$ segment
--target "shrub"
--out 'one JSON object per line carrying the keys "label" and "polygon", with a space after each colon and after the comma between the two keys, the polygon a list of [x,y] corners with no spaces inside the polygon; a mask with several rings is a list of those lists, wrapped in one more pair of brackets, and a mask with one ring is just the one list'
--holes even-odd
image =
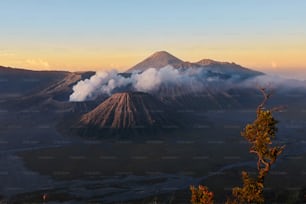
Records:
{"label": "shrub", "polygon": [[[277,158],[284,150],[284,146],[272,146],[272,140],[274,139],[277,132],[277,128],[276,126],[278,122],[273,116],[273,112],[280,109],[278,108],[270,109],[266,109],[265,105],[270,96],[271,95],[266,93],[265,89],[261,89],[262,94],[263,92],[264,99],[262,103],[257,107],[257,116],[253,123],[246,125],[246,126],[241,134],[251,145],[250,149],[250,153],[257,155],[257,176],[251,178],[246,171],[242,171],[242,175],[243,187],[234,187],[232,190],[232,198],[228,199],[226,203],[229,204],[256,203],[264,203],[264,198],[263,194],[264,186],[264,180]],[[204,186],[200,186],[197,188],[191,186],[192,199],[191,200],[192,204],[209,204],[213,203],[213,193],[208,191],[208,188]]]}

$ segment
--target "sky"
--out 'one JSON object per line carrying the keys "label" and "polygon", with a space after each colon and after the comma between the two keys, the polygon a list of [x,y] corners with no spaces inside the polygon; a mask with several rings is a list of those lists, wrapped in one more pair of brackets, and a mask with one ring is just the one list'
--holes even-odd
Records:
{"label": "sky", "polygon": [[159,0],[150,1],[136,0],[14,0],[0,0],[0,65],[43,70],[51,69],[76,71],[81,70],[100,70],[116,68],[120,70],[125,70],[157,51],[165,50],[184,60],[193,62],[206,58],[237,63],[250,68],[275,72],[290,73],[294,70],[306,73],[306,11],[306,0],[210,0]]}

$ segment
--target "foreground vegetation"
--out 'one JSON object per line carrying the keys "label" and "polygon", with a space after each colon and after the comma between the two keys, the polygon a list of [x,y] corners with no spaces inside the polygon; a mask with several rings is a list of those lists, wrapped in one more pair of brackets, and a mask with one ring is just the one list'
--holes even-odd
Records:
{"label": "foreground vegetation", "polygon": [[[266,109],[265,106],[267,101],[270,97],[270,95],[265,89],[261,89],[265,100],[257,107],[257,115],[253,123],[246,125],[246,126],[241,134],[250,144],[250,153],[257,155],[257,175],[254,177],[250,176],[248,172],[242,170],[242,177],[243,187],[234,187],[232,190],[232,196],[227,199],[226,203],[229,204],[256,203],[264,203],[264,184],[265,178],[278,157],[283,151],[285,146],[273,146],[271,141],[275,138],[277,131],[277,126],[278,121],[273,117],[273,113],[281,108]],[[191,200],[192,204],[210,204],[214,203],[214,193],[209,191],[208,187],[201,185],[197,187],[191,186],[190,188],[192,195]]]}

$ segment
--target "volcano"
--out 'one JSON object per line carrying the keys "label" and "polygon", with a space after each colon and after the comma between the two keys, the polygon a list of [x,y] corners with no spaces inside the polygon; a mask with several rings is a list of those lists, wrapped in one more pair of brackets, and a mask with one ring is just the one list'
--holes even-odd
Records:
{"label": "volcano", "polygon": [[227,78],[233,75],[241,76],[243,79],[260,75],[263,75],[263,73],[250,69],[246,68],[235,63],[226,62],[222,62],[209,59],[203,59],[197,62],[192,62],[184,61],[165,51],[158,51],[153,54],[139,63],[127,70],[125,73],[142,72],[150,68],[160,69],[165,67],[170,66],[174,68],[182,70],[196,68],[202,68],[210,72],[213,76],[218,75],[226,75]]}
{"label": "volcano", "polygon": [[167,113],[168,109],[165,104],[164,104],[157,99],[151,95],[146,93],[140,92],[126,92],[122,93],[118,93],[114,94],[103,102],[92,111],[82,116],[79,122],[80,128],[91,129],[130,129],[163,128],[166,126],[172,125],[174,124],[171,119],[167,117]]}
{"label": "volcano", "polygon": [[127,71],[129,73],[134,71],[139,72],[145,71],[146,69],[151,68],[161,69],[162,68],[169,65],[174,66],[174,67],[180,64],[185,63],[183,61],[169,53],[165,51],[160,51],[153,54],[144,60],[134,66]]}

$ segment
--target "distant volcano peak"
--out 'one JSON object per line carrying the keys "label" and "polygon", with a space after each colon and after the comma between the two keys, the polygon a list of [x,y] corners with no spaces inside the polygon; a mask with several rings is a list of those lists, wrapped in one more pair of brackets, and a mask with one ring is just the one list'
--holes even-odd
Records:
{"label": "distant volcano peak", "polygon": [[137,64],[128,70],[127,72],[137,71],[140,72],[144,71],[149,68],[154,68],[159,69],[164,67],[168,65],[172,65],[173,66],[184,63],[183,61],[169,53],[165,51],[160,51],[156,52],[141,62]]}
{"label": "distant volcano peak", "polygon": [[153,58],[155,57],[156,58],[162,58],[175,59],[179,61],[182,61],[176,57],[168,52],[166,51],[158,51],[154,53],[148,58],[152,57],[150,58],[154,57]]}

